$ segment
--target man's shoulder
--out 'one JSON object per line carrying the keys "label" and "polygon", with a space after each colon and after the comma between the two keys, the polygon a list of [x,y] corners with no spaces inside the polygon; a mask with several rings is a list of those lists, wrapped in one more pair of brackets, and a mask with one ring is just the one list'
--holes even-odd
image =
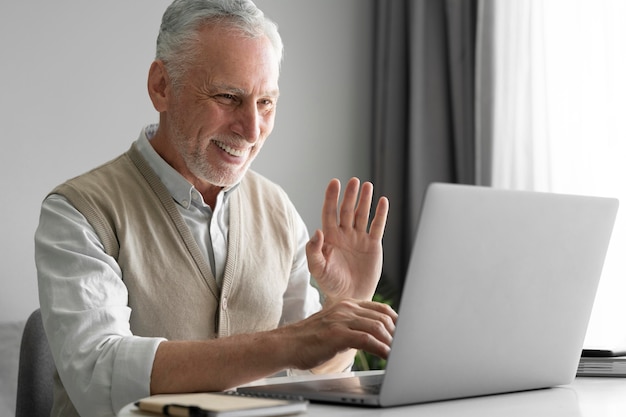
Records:
{"label": "man's shoulder", "polygon": [[71,195],[75,195],[92,196],[89,198],[103,199],[107,199],[124,191],[125,194],[132,193],[131,188],[145,188],[141,181],[136,180],[142,176],[130,157],[128,151],[88,171],[67,180],[63,183],[54,188],[50,194],[59,194],[64,195],[67,199]]}
{"label": "man's shoulder", "polygon": [[131,161],[126,152],[116,157],[89,170],[67,180],[62,184],[73,184],[86,181],[95,181],[107,179],[121,175],[125,175],[124,172],[128,168],[132,166]]}

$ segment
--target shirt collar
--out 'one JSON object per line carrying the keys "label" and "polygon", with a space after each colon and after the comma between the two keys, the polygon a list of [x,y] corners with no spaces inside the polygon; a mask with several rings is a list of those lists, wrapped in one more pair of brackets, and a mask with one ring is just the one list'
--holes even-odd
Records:
{"label": "shirt collar", "polygon": [[[159,124],[145,126],[136,142],[137,147],[140,153],[168,190],[176,202],[185,208],[188,209],[193,202],[205,204],[201,195],[181,174],[172,167],[157,153],[149,142],[156,132]],[[222,190],[218,196],[219,201],[221,196],[225,200],[238,185],[237,184],[225,190]]]}

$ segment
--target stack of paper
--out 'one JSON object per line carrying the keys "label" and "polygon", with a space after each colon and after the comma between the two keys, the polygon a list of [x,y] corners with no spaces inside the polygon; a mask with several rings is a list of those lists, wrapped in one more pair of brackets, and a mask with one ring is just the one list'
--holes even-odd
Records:
{"label": "stack of paper", "polygon": [[626,377],[626,356],[608,356],[604,357],[600,356],[594,357],[588,357],[582,356],[578,367],[577,376],[587,376]]}

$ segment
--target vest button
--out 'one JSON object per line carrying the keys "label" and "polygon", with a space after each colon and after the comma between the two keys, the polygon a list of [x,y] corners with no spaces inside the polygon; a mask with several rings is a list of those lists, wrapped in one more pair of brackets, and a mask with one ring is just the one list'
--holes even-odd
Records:
{"label": "vest button", "polygon": [[227,303],[227,299],[225,296],[222,300],[222,310],[226,311],[228,306]]}

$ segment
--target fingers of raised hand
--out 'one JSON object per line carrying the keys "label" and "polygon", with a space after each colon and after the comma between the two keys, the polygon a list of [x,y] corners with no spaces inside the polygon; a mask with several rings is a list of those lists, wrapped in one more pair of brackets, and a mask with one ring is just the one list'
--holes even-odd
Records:
{"label": "fingers of raised hand", "polygon": [[325,231],[332,228],[336,228],[338,224],[337,213],[341,185],[339,179],[332,179],[328,185],[326,190],[322,216],[322,226]]}
{"label": "fingers of raised hand", "polygon": [[373,220],[370,226],[370,236],[374,239],[380,240],[383,237],[387,219],[389,208],[389,200],[385,197],[381,197],[378,202],[375,215]]}
{"label": "fingers of raised hand", "polygon": [[340,209],[340,214],[339,225],[343,228],[350,228],[354,227],[355,215],[355,209],[359,193],[360,181],[356,178],[351,178],[347,183]]}
{"label": "fingers of raised hand", "polygon": [[[341,190],[341,185],[338,179],[332,179],[326,190],[322,221],[324,230],[329,230],[338,226],[345,230],[354,229],[359,232],[366,233],[368,228],[373,196],[373,186],[371,182],[366,182],[361,186],[359,179],[354,177],[348,181],[341,204],[339,204],[339,198]],[[374,218],[370,227],[370,233],[373,239],[382,239],[386,223],[389,206],[387,198],[381,197],[378,202]]]}
{"label": "fingers of raised hand", "polygon": [[360,196],[356,208],[355,213],[354,226],[358,232],[367,232],[367,230],[373,194],[373,185],[369,182],[365,182],[361,188]]}

